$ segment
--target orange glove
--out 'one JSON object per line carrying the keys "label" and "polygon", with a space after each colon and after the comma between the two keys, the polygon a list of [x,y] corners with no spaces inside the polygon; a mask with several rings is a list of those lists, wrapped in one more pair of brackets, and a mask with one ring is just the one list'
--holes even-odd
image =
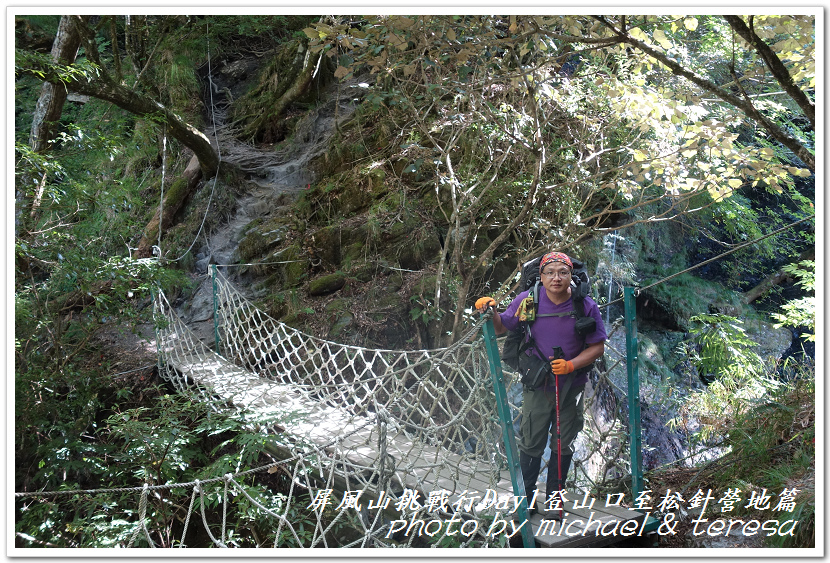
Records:
{"label": "orange glove", "polygon": [[574,367],[572,362],[562,359],[551,360],[551,367],[554,374],[561,375],[565,375],[570,373],[574,371]]}
{"label": "orange glove", "polygon": [[480,297],[475,303],[475,307],[479,312],[483,312],[487,310],[491,306],[495,308],[496,304],[495,300],[490,297]]}

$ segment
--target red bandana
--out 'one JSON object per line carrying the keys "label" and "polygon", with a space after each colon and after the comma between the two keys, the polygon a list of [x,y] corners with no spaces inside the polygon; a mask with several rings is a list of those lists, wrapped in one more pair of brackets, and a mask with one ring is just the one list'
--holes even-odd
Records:
{"label": "red bandana", "polygon": [[544,270],[545,266],[551,263],[556,262],[560,262],[566,264],[573,271],[573,265],[571,260],[566,254],[559,252],[551,252],[543,256],[540,263],[540,272]]}

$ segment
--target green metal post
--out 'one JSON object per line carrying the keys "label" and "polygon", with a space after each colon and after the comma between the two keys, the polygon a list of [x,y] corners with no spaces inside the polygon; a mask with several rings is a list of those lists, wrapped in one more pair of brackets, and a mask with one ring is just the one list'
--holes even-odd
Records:
{"label": "green metal post", "polygon": [[518,518],[526,523],[522,528],[522,536],[524,548],[535,548],[535,543],[529,518],[528,507],[528,502],[521,470],[518,451],[513,430],[513,422],[508,401],[493,322],[490,318],[483,326],[483,336],[491,372],[496,399],[497,409],[503,432],[503,440],[514,493],[516,497],[526,499],[517,508]]}
{"label": "green metal post", "polygon": [[636,303],[635,288],[625,287],[624,292],[625,327],[626,331],[626,357],[628,388],[628,399],[630,442],[630,451],[632,482],[632,493],[635,498],[643,491],[642,450],[640,401],[638,343],[636,313]]}
{"label": "green metal post", "polygon": [[218,304],[217,277],[217,264],[211,264],[213,296],[213,316],[214,324],[215,346],[215,351],[217,354],[221,354],[220,347],[219,331]]}

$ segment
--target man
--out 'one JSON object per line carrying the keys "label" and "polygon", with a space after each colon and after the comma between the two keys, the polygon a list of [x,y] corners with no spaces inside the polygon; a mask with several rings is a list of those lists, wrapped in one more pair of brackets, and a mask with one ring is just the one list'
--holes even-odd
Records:
{"label": "man", "polygon": [[[571,293],[572,261],[565,253],[552,252],[543,256],[540,263],[541,283],[545,291],[539,291],[537,313],[530,330],[537,346],[530,345],[524,353],[533,354],[550,363],[552,373],[558,375],[559,389],[559,426],[561,443],[557,445],[556,426],[556,399],[555,377],[551,374],[545,383],[535,388],[524,386],[523,393],[521,430],[517,446],[520,452],[520,461],[528,502],[532,513],[542,458],[549,433],[551,434],[551,459],[548,463],[546,491],[549,496],[555,492],[564,489],[573,454],[573,444],[584,423],[583,414],[583,392],[592,363],[603,355],[607,336],[597,304],[589,296],[584,298],[585,317],[592,317],[596,322],[595,330],[582,337],[575,330],[576,317]],[[529,290],[519,294],[502,314],[494,314],[493,321],[496,334],[523,329],[519,316],[527,305]],[[481,313],[496,303],[491,297],[483,297],[476,302],[476,307]],[[553,359],[553,347],[560,347],[564,353],[564,359]],[[561,467],[557,468],[557,446],[561,446]],[[539,351],[543,352],[548,357],[541,357]]]}

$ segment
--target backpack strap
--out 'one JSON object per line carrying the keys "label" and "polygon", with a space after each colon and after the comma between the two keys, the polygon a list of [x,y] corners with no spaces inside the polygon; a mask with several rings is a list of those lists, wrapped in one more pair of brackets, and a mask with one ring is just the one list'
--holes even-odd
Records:
{"label": "backpack strap", "polygon": [[538,314],[536,318],[551,317],[574,317],[574,318],[578,317],[575,311],[570,311],[566,312],[557,313],[543,314]]}

